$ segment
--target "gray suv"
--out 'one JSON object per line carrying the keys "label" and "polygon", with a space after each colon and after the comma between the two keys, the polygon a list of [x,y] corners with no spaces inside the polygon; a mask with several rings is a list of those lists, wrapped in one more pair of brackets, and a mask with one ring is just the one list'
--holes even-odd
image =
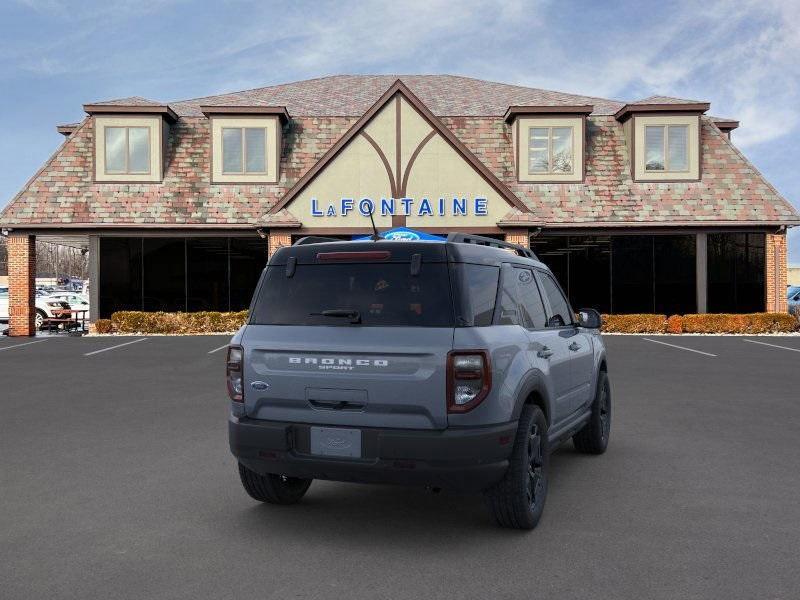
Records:
{"label": "gray suv", "polygon": [[248,323],[234,336],[227,356],[227,382],[230,398],[229,439],[244,488],[255,500],[278,504],[294,504],[306,493],[313,479],[404,484],[484,492],[493,519],[503,526],[530,530],[539,522],[547,495],[550,452],[569,437],[580,452],[602,454],[609,440],[611,403],[605,351],[599,332],[600,315],[590,308],[575,314],[553,275],[530,250],[485,237],[451,233],[446,242],[346,241],[306,238],[277,251],[262,274],[251,305]]}

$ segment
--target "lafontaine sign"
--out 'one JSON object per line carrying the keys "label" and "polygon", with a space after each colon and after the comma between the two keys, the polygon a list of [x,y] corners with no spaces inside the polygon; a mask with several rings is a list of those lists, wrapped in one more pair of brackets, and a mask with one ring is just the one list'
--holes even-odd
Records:
{"label": "lafontaine sign", "polygon": [[416,216],[420,217],[469,216],[484,217],[488,215],[488,199],[483,197],[413,198],[383,198],[376,200],[369,198],[358,199],[342,197],[337,201],[320,202],[316,197],[312,197],[310,203],[310,212],[312,217],[346,217],[350,213],[355,211],[366,217],[371,214],[385,216]]}

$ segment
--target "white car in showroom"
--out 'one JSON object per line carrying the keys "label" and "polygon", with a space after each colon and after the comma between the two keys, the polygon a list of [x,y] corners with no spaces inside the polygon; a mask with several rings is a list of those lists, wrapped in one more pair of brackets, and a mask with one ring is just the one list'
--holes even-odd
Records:
{"label": "white car in showroom", "polygon": [[[35,307],[36,313],[35,320],[36,328],[41,330],[45,319],[58,317],[60,311],[67,310],[71,308],[70,304],[65,300],[48,295],[36,295],[35,302]],[[8,287],[0,287],[0,322],[7,322],[9,319],[9,296]]]}

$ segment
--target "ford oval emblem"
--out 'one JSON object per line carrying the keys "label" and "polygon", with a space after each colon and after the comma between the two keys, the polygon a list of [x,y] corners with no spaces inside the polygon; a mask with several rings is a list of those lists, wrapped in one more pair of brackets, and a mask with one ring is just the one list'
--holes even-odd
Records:
{"label": "ford oval emblem", "polygon": [[265,390],[269,388],[269,384],[265,382],[261,381],[255,381],[251,383],[251,387],[256,390]]}

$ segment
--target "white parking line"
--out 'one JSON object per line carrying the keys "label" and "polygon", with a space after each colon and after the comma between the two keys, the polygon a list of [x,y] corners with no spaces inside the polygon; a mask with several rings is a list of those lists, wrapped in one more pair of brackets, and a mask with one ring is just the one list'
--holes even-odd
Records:
{"label": "white parking line", "polygon": [[218,348],[212,350],[208,352],[208,354],[212,354],[217,352],[223,349],[228,348],[229,344],[226,344]]}
{"label": "white parking line", "polygon": [[712,357],[717,357],[717,355],[710,353],[698,350],[677,345],[668,343],[661,341],[648,338],[641,338],[644,340],[651,342],[668,346],[675,348],[692,352]]}
{"label": "white parking line", "polygon": [[798,352],[800,352],[800,349],[788,347],[780,345],[763,342],[755,340],[747,339],[743,339],[743,341],[777,348]]}
{"label": "white parking line", "polygon": [[90,352],[84,354],[84,356],[89,356],[104,352],[115,349],[130,345],[139,342],[144,341],[149,338],[142,338],[124,343]]}
{"label": "white parking line", "polygon": [[11,350],[9,349],[17,348],[34,344],[49,341],[47,340],[37,340],[35,341],[29,342],[2,347],[0,347],[0,351]]}

